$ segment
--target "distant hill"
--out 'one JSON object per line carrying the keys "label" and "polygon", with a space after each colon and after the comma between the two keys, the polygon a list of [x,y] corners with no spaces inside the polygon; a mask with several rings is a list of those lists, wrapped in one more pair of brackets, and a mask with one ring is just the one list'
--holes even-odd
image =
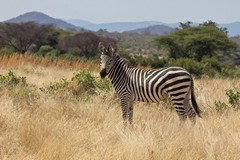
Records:
{"label": "distant hill", "polygon": [[163,25],[153,25],[155,26],[150,26],[145,28],[137,29],[129,31],[123,32],[126,33],[137,33],[141,35],[163,35],[168,34],[174,31],[174,29],[170,27]]}
{"label": "distant hill", "polygon": [[221,27],[226,27],[227,28],[229,32],[228,35],[231,37],[236,36],[240,36],[240,22],[232,22],[234,23],[220,24],[218,25]]}
{"label": "distant hill", "polygon": [[[77,20],[75,19],[74,21],[70,20],[66,20],[67,22],[77,26],[80,26],[86,29],[94,31],[98,31],[100,29],[105,29],[110,32],[123,32],[135,30],[140,29],[147,28],[151,26],[160,25],[166,26],[173,29],[179,27],[179,23],[166,23],[155,21],[134,22],[120,22],[112,23],[94,24],[93,23],[86,21],[89,23],[84,23],[80,22],[83,20]],[[225,27],[227,28],[229,32],[228,35],[231,37],[235,36],[240,35],[240,22],[233,22],[235,23],[218,24],[218,27]],[[194,22],[193,25],[199,25],[199,23]]]}
{"label": "distant hill", "polygon": [[75,30],[79,30],[80,28],[81,27],[77,27],[72,24],[66,22],[60,19],[53,18],[45,14],[40,12],[35,12],[29,12],[24,14],[8,20],[4,22],[17,23],[19,23],[32,21],[41,24],[53,24],[55,27],[63,29]]}
{"label": "distant hill", "polygon": [[65,21],[76,26],[83,27],[90,25],[92,25],[94,24],[90,22],[85,20],[77,19],[66,19],[68,20],[63,20]]}
{"label": "distant hill", "polygon": [[[53,18],[43,13],[32,11],[34,12],[29,12],[6,21],[4,22],[10,22],[19,23],[24,22],[33,21],[40,24],[53,24],[58,28],[70,30],[79,30],[83,28],[87,30],[96,31],[97,31],[101,29],[105,30],[105,29],[109,32],[127,32],[125,31],[136,32],[142,34],[156,34],[160,35],[165,33],[169,33],[169,31],[179,26],[179,23],[166,23],[155,21],[132,22],[121,22],[111,23],[95,24],[85,20],[75,19],[64,20]],[[221,27],[226,27],[229,31],[228,35],[231,37],[235,36],[240,35],[240,22],[235,22],[234,23],[220,24],[217,26]],[[200,23],[194,23],[194,25],[198,25]]]}
{"label": "distant hill", "polygon": [[110,32],[123,32],[137,29],[142,28],[143,28],[155,25],[160,25],[163,23],[154,21],[133,22],[125,22],[107,23],[98,24],[88,23],[81,23],[81,20],[77,21],[76,19],[75,21],[69,20],[65,20],[69,23],[71,23],[77,26],[80,26],[86,29],[94,31],[97,31],[101,29],[105,29]]}

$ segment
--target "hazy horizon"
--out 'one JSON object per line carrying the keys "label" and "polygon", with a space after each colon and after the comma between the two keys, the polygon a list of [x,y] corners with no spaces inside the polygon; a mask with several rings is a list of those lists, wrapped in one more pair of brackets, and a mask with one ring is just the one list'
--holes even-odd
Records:
{"label": "hazy horizon", "polygon": [[42,0],[40,1],[24,0],[19,1],[15,0],[2,0],[0,7],[1,12],[0,17],[0,21],[4,21],[16,17],[25,13],[35,11],[44,13],[52,17],[65,20],[68,19],[80,19],[99,24],[100,23],[128,22],[151,21],[156,21],[166,23],[175,23],[189,21],[200,23],[211,20],[217,23],[226,23],[239,22],[240,19],[236,12],[240,7],[240,1],[236,0],[220,1],[214,0],[210,1],[206,0],[199,1],[193,0],[185,0],[176,2],[173,0],[153,0],[149,1],[141,0],[134,0],[130,1],[124,0],[120,1],[114,0],[100,0],[96,1],[76,0],[67,1],[61,0]]}

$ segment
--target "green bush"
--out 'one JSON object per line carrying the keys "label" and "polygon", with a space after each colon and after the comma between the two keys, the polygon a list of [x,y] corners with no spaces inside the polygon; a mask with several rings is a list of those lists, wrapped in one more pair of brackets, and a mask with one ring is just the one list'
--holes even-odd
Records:
{"label": "green bush", "polygon": [[86,89],[95,88],[95,86],[96,82],[94,77],[93,77],[89,71],[83,70],[81,71],[73,74],[75,75],[72,77],[72,81],[75,82],[76,82],[76,84],[85,88]]}
{"label": "green bush", "polygon": [[107,79],[101,79],[97,80],[96,78],[92,76],[90,72],[85,70],[84,70],[74,73],[73,77],[72,77],[70,82],[65,79],[64,78],[59,81],[55,82],[51,82],[49,86],[45,87],[39,88],[43,93],[53,95],[60,95],[67,92],[72,94],[78,97],[80,96],[96,94],[98,90],[99,89],[103,91],[109,91],[111,87],[111,84],[109,80]]}
{"label": "green bush", "polygon": [[97,82],[97,86],[100,90],[109,91],[111,87],[111,83],[108,79],[104,78],[105,79],[101,79]]}
{"label": "green bush", "polygon": [[58,82],[51,82],[49,86],[45,88],[44,87],[40,88],[39,89],[43,92],[49,94],[56,94],[54,93],[59,92],[67,90],[69,86],[69,82],[65,79],[63,78]]}
{"label": "green bush", "polygon": [[0,55],[8,55],[9,56],[13,54],[13,50],[9,48],[1,48],[0,51]]}
{"label": "green bush", "polygon": [[1,84],[8,87],[13,87],[18,85],[21,86],[28,86],[27,82],[26,81],[26,77],[18,77],[10,70],[7,75],[0,75],[0,84]]}
{"label": "green bush", "polygon": [[215,108],[218,113],[223,113],[231,109],[234,109],[232,110],[237,111],[240,107],[240,92],[236,89],[229,89],[227,90],[226,90],[225,94],[227,95],[228,99],[228,104],[225,103],[220,101],[215,102]]}
{"label": "green bush", "polygon": [[43,56],[45,56],[50,52],[54,50],[54,48],[48,45],[44,45],[42,46],[41,46],[37,53],[37,55],[45,57]]}
{"label": "green bush", "polygon": [[96,78],[92,76],[90,72],[85,70],[83,70],[81,71],[73,74],[75,75],[72,78],[73,85],[71,89],[73,94],[77,96],[82,95],[86,95],[84,94],[91,95],[99,93],[98,91],[101,90],[106,92],[110,90],[111,86],[111,84],[109,80],[107,79],[96,79]]}
{"label": "green bush", "polygon": [[222,77],[236,78],[240,78],[240,68],[238,67],[236,68],[232,68],[234,69],[228,68],[222,68],[220,75]]}
{"label": "green bush", "polygon": [[43,47],[42,45],[37,53],[38,56],[47,57],[52,60],[58,59],[57,58],[59,54],[59,51],[48,45],[43,45]]}
{"label": "green bush", "polygon": [[201,62],[203,67],[202,70],[203,73],[205,73],[203,74],[208,76],[211,77],[221,76],[224,74],[221,74],[223,70],[225,70],[228,68],[224,65],[225,64],[221,62],[215,58],[211,57],[212,58],[208,57],[204,57]]}
{"label": "green bush", "polygon": [[72,47],[74,48],[70,48],[68,49],[66,54],[70,54],[74,56],[79,55],[80,55],[80,51],[81,52],[79,48],[77,47]]}
{"label": "green bush", "polygon": [[238,110],[239,109],[240,101],[240,92],[238,90],[234,89],[228,89],[230,90],[226,90],[226,94],[228,97],[228,98],[229,105],[230,103],[233,108]]}
{"label": "green bush", "polygon": [[22,108],[23,107],[28,110],[31,111],[35,110],[37,108],[33,107],[33,108],[29,106],[36,106],[36,103],[39,98],[39,94],[37,91],[37,90],[36,86],[32,85],[29,85],[26,80],[26,77],[18,77],[10,70],[7,75],[0,75],[0,89],[2,89],[7,88],[7,90],[5,89],[6,93],[11,97],[13,98],[13,103],[16,103],[16,105],[18,108]]}
{"label": "green bush", "polygon": [[182,67],[184,68],[192,74],[198,77],[201,77],[203,73],[202,72],[202,67],[201,63],[193,60],[194,59],[184,58],[180,58],[176,60],[172,59],[170,59],[167,64],[167,66],[175,66]]}
{"label": "green bush", "polygon": [[230,108],[226,103],[219,101],[217,101],[213,104],[215,104],[215,109],[217,112],[222,114],[230,109]]}
{"label": "green bush", "polygon": [[158,56],[155,56],[151,57],[151,67],[154,68],[161,68],[165,67],[167,63],[167,59],[163,57],[164,58],[159,58]]}

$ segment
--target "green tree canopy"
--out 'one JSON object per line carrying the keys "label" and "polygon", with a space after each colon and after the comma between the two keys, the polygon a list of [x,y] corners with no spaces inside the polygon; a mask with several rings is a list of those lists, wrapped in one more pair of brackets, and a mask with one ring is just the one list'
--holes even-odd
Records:
{"label": "green tree canopy", "polygon": [[216,23],[209,21],[197,26],[192,26],[190,22],[185,23],[180,23],[180,28],[168,35],[162,35],[155,39],[156,42],[159,48],[167,51],[169,57],[175,59],[183,57],[186,58],[193,58],[194,60],[201,61],[203,57],[207,56],[210,57],[214,57],[218,55],[216,54],[222,53],[226,55],[230,53],[237,48],[236,43],[228,38],[226,28],[218,28]]}

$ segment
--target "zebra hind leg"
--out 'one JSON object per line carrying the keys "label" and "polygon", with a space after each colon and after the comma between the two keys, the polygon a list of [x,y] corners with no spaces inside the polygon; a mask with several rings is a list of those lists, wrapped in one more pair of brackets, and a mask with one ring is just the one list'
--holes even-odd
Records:
{"label": "zebra hind leg", "polygon": [[193,125],[195,125],[196,121],[196,113],[191,106],[190,108],[187,112],[187,114],[189,118],[192,122]]}
{"label": "zebra hind leg", "polygon": [[188,117],[191,121],[194,126],[196,122],[196,114],[192,107],[191,108],[190,101],[190,97],[189,96],[191,91],[189,91],[184,100],[184,105],[186,112],[186,116],[188,116]]}
{"label": "zebra hind leg", "polygon": [[177,113],[179,117],[180,121],[180,125],[183,126],[186,121],[187,117],[187,115],[184,110],[184,113],[182,112],[177,111]]}
{"label": "zebra hind leg", "polygon": [[173,95],[170,95],[171,99],[171,100],[176,111],[178,115],[180,122],[181,127],[185,122],[187,118],[186,109],[185,111],[184,102],[184,98],[180,97],[180,98]]}
{"label": "zebra hind leg", "polygon": [[178,103],[176,104],[175,102],[174,107],[178,115],[180,122],[181,127],[185,122],[187,118],[187,115],[183,104],[182,103]]}

